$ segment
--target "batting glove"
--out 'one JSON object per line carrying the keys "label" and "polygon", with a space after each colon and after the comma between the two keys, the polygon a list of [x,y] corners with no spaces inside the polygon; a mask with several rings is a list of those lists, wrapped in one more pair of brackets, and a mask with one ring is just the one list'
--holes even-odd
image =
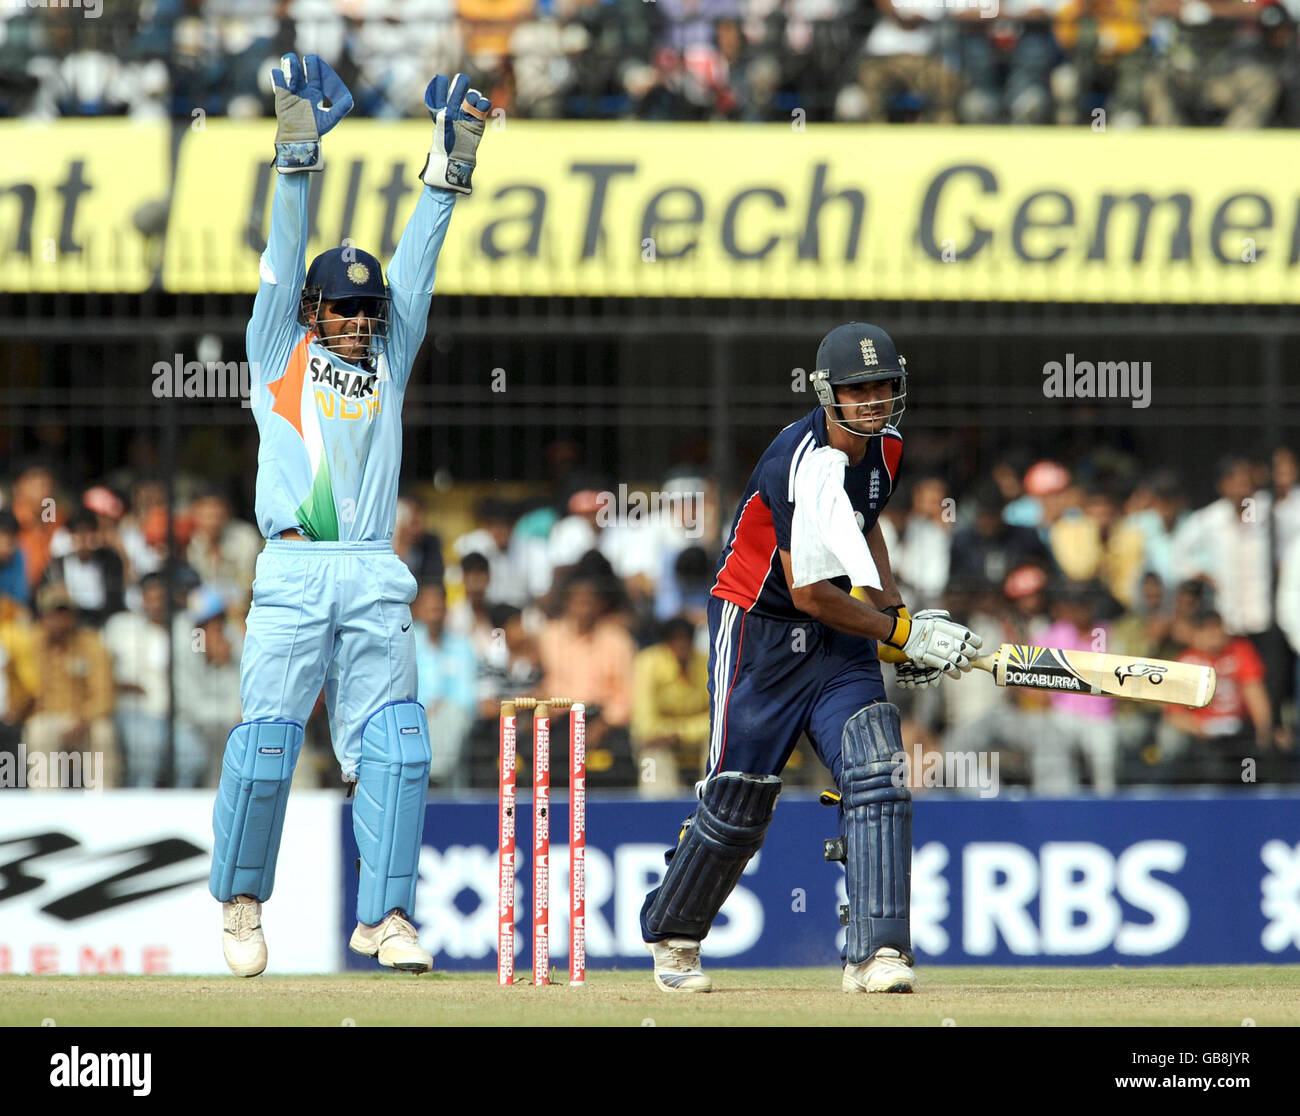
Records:
{"label": "batting glove", "polygon": [[[939,685],[945,674],[943,670],[921,663],[916,663],[907,658],[896,666],[895,680],[902,690],[922,690]],[[950,621],[949,611],[934,609],[918,610],[912,620],[939,619]],[[953,672],[959,677],[959,672]]]}
{"label": "batting glove", "polygon": [[[271,72],[277,122],[275,166],[282,173],[322,170],[323,166],[320,139],[348,114],[353,105],[353,98],[345,84],[325,61],[315,55],[307,55],[300,61],[295,54],[282,55],[280,68]],[[327,97],[331,106],[327,109],[323,106]]]}
{"label": "batting glove", "polygon": [[435,122],[434,139],[421,178],[429,186],[465,194],[472,193],[471,178],[476,162],[476,151],[485,129],[485,118],[491,106],[488,99],[469,87],[469,77],[458,73],[450,82],[446,76],[437,74],[426,89],[425,103]]}
{"label": "batting glove", "polygon": [[901,649],[915,665],[940,671],[941,673],[966,672],[972,668],[971,658],[982,648],[982,639],[963,626],[953,622],[939,610],[924,610],[911,619],[900,615],[896,620],[894,633],[887,642]]}

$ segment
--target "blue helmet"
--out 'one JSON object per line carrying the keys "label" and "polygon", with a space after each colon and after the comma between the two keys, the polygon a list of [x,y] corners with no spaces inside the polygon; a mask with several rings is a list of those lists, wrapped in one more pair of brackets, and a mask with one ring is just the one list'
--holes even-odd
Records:
{"label": "blue helmet", "polygon": [[890,424],[897,424],[906,407],[906,360],[898,353],[895,343],[886,331],[875,325],[859,322],[850,322],[835,328],[824,336],[818,348],[815,369],[810,378],[819,403],[828,410],[828,419],[844,426],[834,412],[843,405],[838,402],[834,390],[836,386],[884,381],[897,381],[891,400]]}
{"label": "blue helmet", "polygon": [[315,326],[322,303],[339,303],[332,310],[350,318],[363,312],[369,324],[369,330],[365,334],[366,348],[362,363],[373,363],[382,352],[387,338],[391,292],[384,279],[380,262],[372,255],[350,245],[321,252],[312,262],[307,273],[300,308],[300,323],[310,328]]}

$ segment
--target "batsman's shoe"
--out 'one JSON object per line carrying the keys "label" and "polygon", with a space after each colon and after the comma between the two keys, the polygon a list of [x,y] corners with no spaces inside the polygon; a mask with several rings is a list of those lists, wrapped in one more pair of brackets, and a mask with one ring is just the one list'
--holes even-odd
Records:
{"label": "batsman's shoe", "polygon": [[868,961],[847,965],[843,971],[842,988],[844,992],[912,993],[916,986],[916,978],[912,966],[899,950],[889,947],[881,947]]}
{"label": "batsman's shoe", "polygon": [[431,971],[433,967],[433,957],[421,947],[414,927],[400,910],[394,910],[377,926],[371,927],[359,922],[351,936],[349,947],[352,951],[365,956],[376,957],[381,965],[398,970],[418,973]]}
{"label": "batsman's shoe", "polygon": [[253,977],[261,974],[267,966],[268,954],[260,919],[261,903],[249,896],[241,895],[222,904],[223,914],[223,952],[229,968],[234,975],[242,977]]}
{"label": "batsman's shoe", "polygon": [[691,992],[706,993],[712,991],[713,981],[700,969],[700,942],[685,938],[670,938],[662,941],[646,943],[654,958],[654,980],[659,989],[666,992]]}

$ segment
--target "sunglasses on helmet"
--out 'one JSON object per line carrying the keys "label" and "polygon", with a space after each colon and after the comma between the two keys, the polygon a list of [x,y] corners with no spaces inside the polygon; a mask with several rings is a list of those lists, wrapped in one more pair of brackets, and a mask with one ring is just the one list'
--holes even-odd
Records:
{"label": "sunglasses on helmet", "polygon": [[329,309],[333,314],[346,318],[356,318],[359,314],[371,318],[378,318],[383,317],[383,303],[379,300],[366,298],[352,297],[333,301],[329,305]]}

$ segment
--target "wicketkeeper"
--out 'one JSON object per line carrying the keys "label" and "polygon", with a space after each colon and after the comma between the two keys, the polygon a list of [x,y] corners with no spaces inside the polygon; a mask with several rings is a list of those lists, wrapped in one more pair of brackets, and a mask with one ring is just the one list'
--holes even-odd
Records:
{"label": "wicketkeeper", "polygon": [[[909,615],[894,581],[878,518],[896,485],[903,449],[897,423],[906,401],[906,366],[888,333],[873,325],[849,322],[822,338],[812,381],[820,406],[781,432],[761,457],[742,496],[709,599],[711,733],[706,776],[697,788],[699,804],[683,828],[661,885],[648,895],[641,912],[643,937],[653,954],[655,984],[664,991],[710,992],[713,981],[700,969],[700,943],[765,836],[781,789],[780,773],[804,732],[838,784],[849,915],[842,989],[847,992],[911,992],[915,985],[910,934],[911,797],[905,780],[895,779],[895,756],[903,752],[898,709],[886,702],[878,654],[897,664],[899,683],[907,689],[938,684],[944,675],[968,671],[982,640],[938,610]],[[866,586],[869,604],[850,595],[852,585]]]}
{"label": "wicketkeeper", "polygon": [[242,722],[228,736],[214,816],[214,851],[209,890],[223,906],[225,958],[236,976],[258,976],[268,964],[260,907],[271,895],[289,788],[311,708],[324,685],[334,748],[346,782],[355,784],[354,830],[360,854],[357,924],[349,946],[391,968],[422,972],[433,967],[411,924],[431,753],[426,714],[418,702],[411,612],[417,582],[392,549],[402,444],[401,410],[411,366],[425,332],[437,261],[457,196],[468,193],[489,102],[462,77],[435,76],[424,98],[435,122],[434,139],[421,176],[424,187],[392,258],[387,285],[376,257],[348,246],[323,252],[305,271],[309,173],[322,169],[321,139],[350,111],[353,100],[343,81],[318,57],[287,55],[272,75],[277,119],[275,188],[269,242],[260,262],[260,283],[247,333],[248,356],[256,372],[253,412],[261,438],[256,489],[256,520],[268,542],[258,561],[241,667]]}

